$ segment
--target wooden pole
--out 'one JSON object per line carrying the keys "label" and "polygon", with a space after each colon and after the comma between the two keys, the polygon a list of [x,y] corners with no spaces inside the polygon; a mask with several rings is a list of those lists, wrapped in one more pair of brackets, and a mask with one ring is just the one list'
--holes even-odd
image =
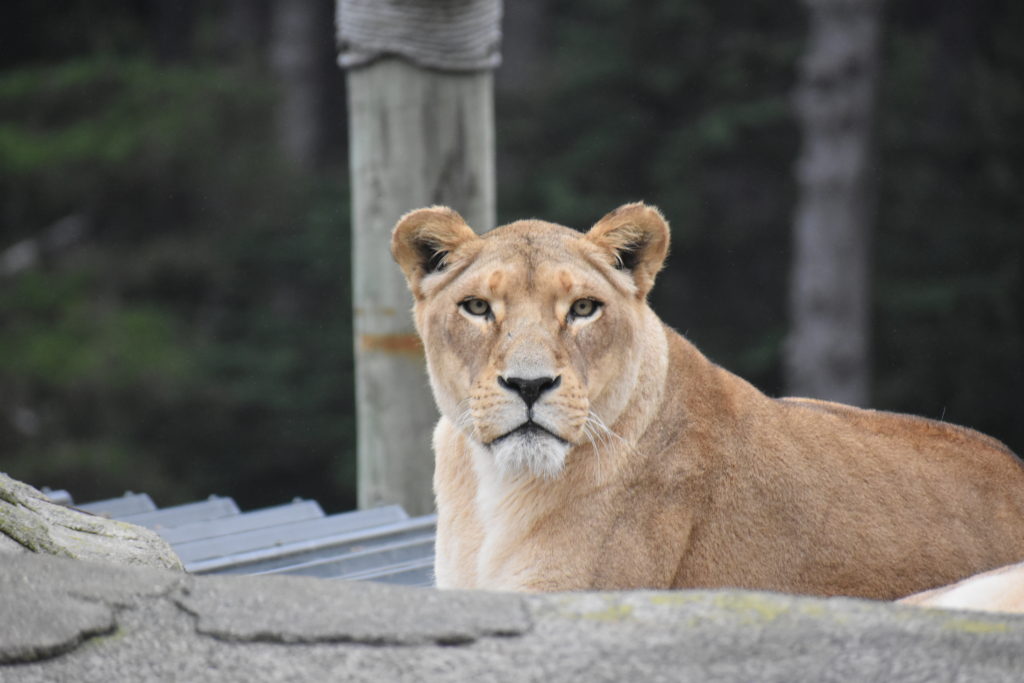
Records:
{"label": "wooden pole", "polygon": [[870,355],[870,249],[874,208],[873,165],[871,147],[875,94],[877,82],[881,0],[803,0],[810,11],[810,32],[796,97],[796,109],[803,133],[803,144],[796,171],[799,193],[794,222],[794,250],[790,294],[791,330],[786,349],[787,389],[788,393],[865,406],[869,401]]}
{"label": "wooden pole", "polygon": [[455,208],[479,232],[495,226],[493,84],[491,71],[447,72],[422,68],[399,58],[384,58],[348,71],[353,234],[352,239],[357,430],[358,492],[360,508],[400,502],[410,514],[423,514],[433,510],[431,434],[437,415],[427,378],[423,354],[410,315],[412,300],[402,276],[389,254],[390,232],[399,217],[409,210],[439,203]]}

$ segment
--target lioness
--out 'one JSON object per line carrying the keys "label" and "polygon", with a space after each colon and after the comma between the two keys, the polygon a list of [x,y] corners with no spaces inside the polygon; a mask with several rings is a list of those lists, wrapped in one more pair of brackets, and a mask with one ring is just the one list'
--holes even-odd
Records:
{"label": "lioness", "polygon": [[1018,563],[973,576],[951,585],[929,590],[900,599],[901,603],[934,608],[980,611],[1024,613],[1024,563]]}
{"label": "lioness", "polygon": [[410,212],[394,228],[392,250],[415,298],[414,317],[425,348],[433,392],[442,415],[433,436],[436,461],[434,483],[438,512],[436,575],[438,586],[537,591],[728,586],[811,594],[896,598],[1024,558],[1024,469],[1013,453],[995,439],[949,424],[814,400],[769,398],[742,379],[708,361],[690,342],[663,324],[645,302],[669,247],[669,227],[655,207],[627,204],[604,217],[585,234],[537,219],[514,222],[478,237],[453,210],[437,207]]}

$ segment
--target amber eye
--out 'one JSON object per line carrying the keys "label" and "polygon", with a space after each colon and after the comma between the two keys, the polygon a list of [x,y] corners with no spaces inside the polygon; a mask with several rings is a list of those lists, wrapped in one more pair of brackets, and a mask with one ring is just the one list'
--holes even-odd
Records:
{"label": "amber eye", "polygon": [[461,306],[465,311],[474,316],[486,316],[490,314],[491,310],[488,302],[479,298],[470,298],[461,302]]}
{"label": "amber eye", "polygon": [[574,301],[570,308],[570,318],[586,318],[594,315],[601,305],[600,303],[592,299],[579,299]]}

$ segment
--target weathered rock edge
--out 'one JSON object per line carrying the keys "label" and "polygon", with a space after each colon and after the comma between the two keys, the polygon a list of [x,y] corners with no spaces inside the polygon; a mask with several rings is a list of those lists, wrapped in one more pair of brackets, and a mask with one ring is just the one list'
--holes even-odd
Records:
{"label": "weathered rock edge", "polygon": [[169,544],[153,531],[124,522],[104,518],[52,503],[44,494],[32,487],[0,473],[0,551],[41,553],[83,560],[162,569],[183,570],[182,563]]}
{"label": "weathered rock edge", "polygon": [[852,599],[822,599],[739,591],[698,591],[529,595],[431,590],[295,577],[200,577],[179,573],[72,561],[52,556],[22,554],[5,556],[0,563],[0,614],[14,616],[0,620],[0,680],[30,683],[57,680],[94,681],[145,680],[234,681],[322,680],[457,681],[687,680],[744,681],[1018,681],[1024,668],[1024,616],[930,610]]}

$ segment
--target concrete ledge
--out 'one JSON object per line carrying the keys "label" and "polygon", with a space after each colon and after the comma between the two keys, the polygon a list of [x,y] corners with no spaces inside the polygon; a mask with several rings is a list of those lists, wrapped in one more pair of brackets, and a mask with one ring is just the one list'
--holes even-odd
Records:
{"label": "concrete ledge", "polygon": [[32,554],[2,554],[0,568],[0,680],[13,682],[177,680],[208,681],[362,680],[371,681],[857,681],[1019,681],[1024,667],[1024,617],[934,610],[847,599],[824,600],[764,593],[721,591],[556,594],[533,596],[471,592],[450,592],[292,577],[198,577],[172,572],[101,565]]}

